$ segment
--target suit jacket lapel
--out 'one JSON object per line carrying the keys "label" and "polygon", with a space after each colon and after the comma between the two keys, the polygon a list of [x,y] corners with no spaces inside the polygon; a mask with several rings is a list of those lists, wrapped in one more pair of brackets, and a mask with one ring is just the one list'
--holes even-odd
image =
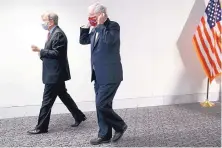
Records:
{"label": "suit jacket lapel", "polygon": [[95,46],[95,42],[96,32],[94,30],[92,37],[92,50],[93,50]]}
{"label": "suit jacket lapel", "polygon": [[49,36],[48,40],[46,41],[45,46],[45,48],[50,41],[55,31],[58,27],[57,25],[53,30]]}
{"label": "suit jacket lapel", "polygon": [[[96,33],[95,31],[93,38],[94,40],[93,41],[94,45],[93,43],[93,49],[94,49],[96,45],[97,45],[100,38],[100,34],[99,33],[95,42]],[[110,20],[109,19],[108,17],[107,19],[104,23],[105,27],[106,26],[108,25]]]}
{"label": "suit jacket lapel", "polygon": [[96,40],[95,38],[94,47],[94,49],[97,44],[99,40],[100,36],[99,33],[96,39],[96,37],[96,33],[95,32],[95,36]]}

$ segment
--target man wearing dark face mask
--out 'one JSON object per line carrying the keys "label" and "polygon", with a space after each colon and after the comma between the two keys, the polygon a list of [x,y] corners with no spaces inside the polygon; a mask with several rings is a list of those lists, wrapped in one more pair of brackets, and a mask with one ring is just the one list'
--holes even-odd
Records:
{"label": "man wearing dark face mask", "polygon": [[[96,145],[110,142],[111,138],[113,142],[118,141],[126,130],[127,126],[121,117],[114,112],[112,105],[113,99],[121,82],[123,79],[123,74],[121,61],[120,54],[120,27],[118,23],[110,20],[107,16],[106,9],[102,4],[97,3],[89,7],[89,15],[88,20],[89,22],[87,26],[82,26],[80,29],[80,44],[84,45],[91,44],[91,56],[92,82],[94,79],[94,86],[96,98],[96,106],[97,114],[99,129],[98,137],[90,141],[91,145]],[[112,129],[116,132],[112,138]],[[92,29],[90,33],[90,26]]]}
{"label": "man wearing dark face mask", "polygon": [[64,82],[71,79],[68,61],[67,54],[67,39],[65,34],[58,25],[58,16],[54,13],[46,13],[42,15],[43,24],[42,25],[43,29],[48,30],[48,36],[45,45],[44,49],[40,49],[40,48],[32,44],[32,51],[37,52],[39,55],[43,63],[43,72],[42,79],[45,86],[43,97],[42,106],[40,110],[37,126],[32,130],[28,131],[29,134],[37,134],[44,133],[48,132],[48,128],[50,119],[51,110],[57,96],[58,96],[68,109],[71,113],[75,120],[75,123],[71,126],[76,127],[83,121],[86,120],[85,115],[78,108],[76,104],[68,93]]}

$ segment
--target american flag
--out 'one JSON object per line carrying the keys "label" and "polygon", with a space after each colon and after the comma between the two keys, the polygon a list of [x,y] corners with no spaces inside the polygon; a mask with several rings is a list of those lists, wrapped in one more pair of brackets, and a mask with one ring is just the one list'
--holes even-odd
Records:
{"label": "american flag", "polygon": [[204,70],[211,83],[213,80],[222,73],[222,40],[222,33],[221,12],[221,5],[219,0],[210,0],[205,10],[205,14],[202,17],[200,22],[193,37],[193,41],[196,51],[201,63]]}

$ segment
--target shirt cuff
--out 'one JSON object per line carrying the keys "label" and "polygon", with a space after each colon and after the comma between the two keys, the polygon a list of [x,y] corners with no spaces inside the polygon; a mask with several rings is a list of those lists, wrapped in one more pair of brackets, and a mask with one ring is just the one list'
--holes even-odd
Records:
{"label": "shirt cuff", "polygon": [[81,26],[81,28],[87,29],[91,28],[90,27],[86,25],[82,25],[84,26]]}

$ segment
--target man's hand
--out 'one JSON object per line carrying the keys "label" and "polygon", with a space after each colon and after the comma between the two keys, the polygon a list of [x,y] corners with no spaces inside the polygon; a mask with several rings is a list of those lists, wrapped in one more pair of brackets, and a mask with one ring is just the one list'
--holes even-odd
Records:
{"label": "man's hand", "polygon": [[40,48],[34,45],[31,46],[33,52],[40,52]]}
{"label": "man's hand", "polygon": [[98,24],[104,24],[104,23],[107,19],[107,15],[105,13],[101,13],[103,14],[100,14],[97,20]]}

